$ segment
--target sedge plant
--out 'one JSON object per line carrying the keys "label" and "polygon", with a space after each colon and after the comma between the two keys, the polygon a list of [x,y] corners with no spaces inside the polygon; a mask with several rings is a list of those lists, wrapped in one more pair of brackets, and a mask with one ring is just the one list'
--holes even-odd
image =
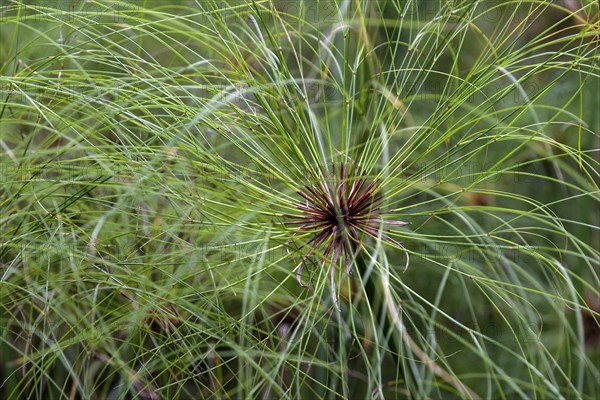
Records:
{"label": "sedge plant", "polygon": [[14,0],[0,2],[0,86],[0,392],[5,399],[391,398],[510,398],[593,399],[598,397],[600,296],[599,127],[598,3],[594,1],[494,1],[314,0],[140,1],[36,2]]}

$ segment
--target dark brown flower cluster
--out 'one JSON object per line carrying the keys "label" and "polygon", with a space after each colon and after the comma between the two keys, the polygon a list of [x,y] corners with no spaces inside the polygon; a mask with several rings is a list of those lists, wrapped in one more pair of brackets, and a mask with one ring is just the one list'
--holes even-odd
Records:
{"label": "dark brown flower cluster", "polygon": [[[285,223],[289,225],[298,225],[298,231],[312,232],[315,236],[304,244],[312,248],[303,260],[321,245],[326,245],[322,255],[328,258],[332,255],[331,263],[336,264],[341,255],[348,270],[352,273],[352,263],[355,253],[364,248],[364,235],[390,243],[402,249],[402,245],[381,231],[383,225],[405,226],[408,222],[383,220],[381,216],[382,212],[381,208],[384,198],[381,184],[379,180],[369,180],[362,172],[358,166],[341,163],[338,167],[332,166],[332,180],[323,179],[297,192],[306,201],[293,203],[301,212],[302,216],[289,216],[296,219]],[[297,273],[300,282],[301,266]]]}

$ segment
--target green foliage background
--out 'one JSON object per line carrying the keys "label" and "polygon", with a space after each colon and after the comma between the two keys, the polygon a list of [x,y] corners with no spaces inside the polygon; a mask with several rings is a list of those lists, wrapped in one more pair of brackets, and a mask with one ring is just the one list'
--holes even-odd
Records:
{"label": "green foliage background", "polygon": [[[0,397],[9,399],[384,398],[598,398],[600,356],[598,348],[600,300],[599,121],[598,4],[594,1],[466,1],[334,0],[136,1],[0,1],[0,101]],[[305,289],[295,279],[309,236],[285,224],[303,186],[330,178],[333,166],[352,158],[370,178],[382,181],[386,198],[384,218],[411,222],[388,233],[405,248],[365,238],[364,269],[349,277],[341,262],[334,266],[319,247],[310,256],[301,278],[312,285]],[[375,297],[362,289],[369,278],[377,287]],[[411,259],[404,272],[405,252]]]}

